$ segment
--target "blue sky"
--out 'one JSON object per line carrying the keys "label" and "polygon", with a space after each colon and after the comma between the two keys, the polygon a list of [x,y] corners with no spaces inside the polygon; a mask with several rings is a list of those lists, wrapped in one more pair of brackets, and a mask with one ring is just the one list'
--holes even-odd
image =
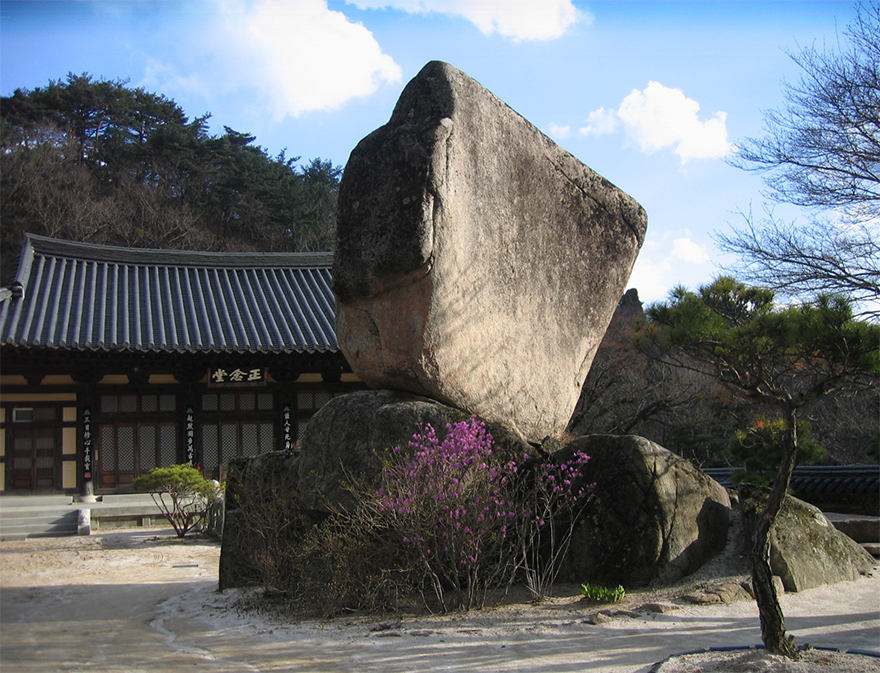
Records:
{"label": "blue sky", "polygon": [[[430,60],[444,60],[468,73],[575,156],[638,200],[649,213],[647,238],[630,281],[645,302],[661,300],[675,284],[694,287],[717,276],[722,260],[711,236],[743,223],[741,212],[763,213],[762,180],[723,161],[740,139],[762,135],[763,111],[782,106],[783,80],[796,82],[800,72],[787,53],[808,46],[835,48],[856,11],[853,2],[770,1],[748,2],[723,1],[437,0],[119,0],[28,2],[0,1],[0,94],[44,85],[71,72],[127,81],[175,100],[191,118],[210,112],[213,133],[228,127],[251,134],[271,154],[329,159],[342,166],[359,139],[386,122],[404,85]],[[796,217],[798,212],[777,208],[776,215]]]}

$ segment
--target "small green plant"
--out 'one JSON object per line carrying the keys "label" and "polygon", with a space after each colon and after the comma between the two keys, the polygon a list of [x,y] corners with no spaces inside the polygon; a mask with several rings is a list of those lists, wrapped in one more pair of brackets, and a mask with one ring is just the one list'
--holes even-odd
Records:
{"label": "small green plant", "polygon": [[598,601],[610,603],[618,602],[625,597],[626,592],[623,586],[619,585],[613,589],[601,586],[594,586],[587,583],[581,585],[581,593],[584,600]]}
{"label": "small green plant", "polygon": [[182,538],[190,531],[204,522],[208,502],[216,496],[217,487],[205,479],[201,473],[189,464],[183,464],[152,469],[148,474],[134,480],[133,489],[139,492],[149,492],[155,502],[174,529],[178,537]]}

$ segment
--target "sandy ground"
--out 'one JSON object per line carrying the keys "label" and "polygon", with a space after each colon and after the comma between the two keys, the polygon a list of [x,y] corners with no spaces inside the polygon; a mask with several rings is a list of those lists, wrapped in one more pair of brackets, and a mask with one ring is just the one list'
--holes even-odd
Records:
{"label": "sandy ground", "polygon": [[[598,625],[593,615],[607,606],[583,603],[574,592],[537,604],[520,602],[463,614],[409,618],[342,618],[327,622],[286,622],[263,612],[245,611],[237,607],[249,596],[247,591],[216,591],[219,544],[205,540],[177,541],[170,530],[105,531],[89,537],[54,538],[0,543],[0,667],[4,673],[65,671],[174,673],[207,665],[214,673],[259,671],[336,672],[480,671],[646,673],[652,669],[665,673],[705,671],[784,671],[789,672],[880,671],[880,659],[816,650],[808,661],[790,662],[756,651],[701,655],[702,661],[678,656],[656,667],[669,656],[709,647],[752,646],[761,641],[756,608],[752,600],[705,606],[686,604],[679,596],[744,571],[742,560],[730,552],[679,586],[651,592],[635,592],[610,610],[619,612]],[[880,651],[880,568],[860,580],[782,596],[788,630],[800,645]]]}

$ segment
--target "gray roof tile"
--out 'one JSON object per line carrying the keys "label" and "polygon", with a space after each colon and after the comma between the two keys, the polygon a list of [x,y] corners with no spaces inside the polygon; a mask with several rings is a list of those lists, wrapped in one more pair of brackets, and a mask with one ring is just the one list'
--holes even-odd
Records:
{"label": "gray roof tile", "polygon": [[335,304],[331,289],[332,253],[220,253],[126,248],[79,243],[28,235],[15,282],[0,292],[0,341],[3,345],[88,350],[271,352],[338,352],[334,326]]}

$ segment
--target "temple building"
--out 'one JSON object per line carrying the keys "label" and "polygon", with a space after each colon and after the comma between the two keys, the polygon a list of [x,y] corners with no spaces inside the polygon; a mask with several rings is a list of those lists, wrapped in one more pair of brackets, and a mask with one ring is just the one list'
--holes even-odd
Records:
{"label": "temple building", "polygon": [[338,348],[334,328],[334,298],[330,289],[332,253],[223,253],[141,249],[95,245],[28,235],[14,282],[0,290],[0,488],[6,493],[54,493],[93,495],[130,492],[133,479],[155,467],[187,462],[199,467],[208,478],[222,478],[224,466],[231,458],[296,447],[301,428],[326,401],[338,394],[363,389]]}

